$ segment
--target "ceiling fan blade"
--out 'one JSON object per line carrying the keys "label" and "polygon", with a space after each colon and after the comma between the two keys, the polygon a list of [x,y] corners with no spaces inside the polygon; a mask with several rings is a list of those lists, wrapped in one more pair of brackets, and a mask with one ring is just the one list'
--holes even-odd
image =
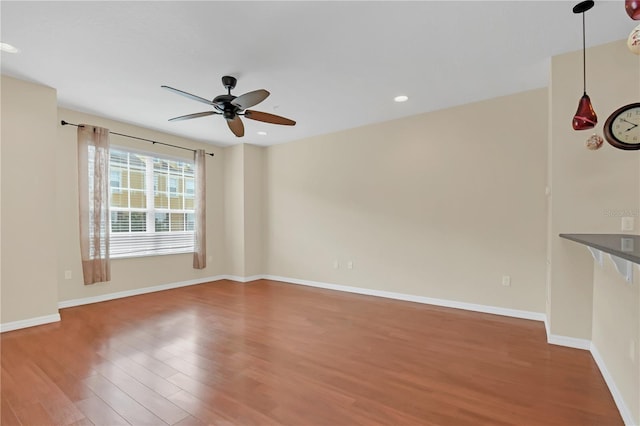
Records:
{"label": "ceiling fan blade", "polygon": [[195,113],[177,117],[172,118],[167,121],[178,121],[185,120],[202,117],[217,114],[221,114],[213,111],[207,111],[205,112]]}
{"label": "ceiling fan blade", "polygon": [[212,101],[206,99],[177,89],[167,86],[164,85],[160,87],[165,89],[186,97],[209,105],[214,105]]}
{"label": "ceiling fan blade", "polygon": [[244,112],[244,117],[251,119],[268,123],[282,125],[290,125],[292,126],[296,124],[296,122],[287,118],[280,116],[264,112],[249,110]]}
{"label": "ceiling fan blade", "polygon": [[227,119],[227,123],[230,130],[238,137],[243,137],[244,133],[244,126],[242,121],[239,116],[236,115],[232,120]]}
{"label": "ceiling fan blade", "polygon": [[271,94],[266,90],[261,89],[246,93],[238,97],[231,101],[231,104],[237,107],[241,110],[251,107],[261,102],[267,98]]}

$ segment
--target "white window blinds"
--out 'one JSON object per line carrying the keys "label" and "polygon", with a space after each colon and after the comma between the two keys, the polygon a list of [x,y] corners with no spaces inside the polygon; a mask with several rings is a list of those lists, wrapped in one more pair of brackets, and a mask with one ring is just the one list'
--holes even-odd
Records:
{"label": "white window blinds", "polygon": [[154,154],[130,151],[122,148],[112,147],[110,154],[110,253],[112,258],[194,252],[195,207],[194,192],[194,162],[190,160],[179,160],[160,157]]}

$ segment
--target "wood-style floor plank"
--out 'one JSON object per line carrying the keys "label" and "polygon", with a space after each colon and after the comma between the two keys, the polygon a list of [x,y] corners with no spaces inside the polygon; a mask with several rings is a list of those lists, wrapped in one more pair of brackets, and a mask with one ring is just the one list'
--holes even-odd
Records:
{"label": "wood-style floor plank", "polygon": [[232,426],[235,424],[232,420],[223,414],[216,411],[215,407],[211,407],[187,391],[182,391],[168,398],[170,400],[188,412],[194,417],[209,425]]}
{"label": "wood-style floor plank", "polygon": [[[188,413],[173,404],[164,397],[138,381],[131,374],[115,366],[112,368],[104,368],[101,372],[101,376],[105,378],[116,386],[130,397],[143,406],[166,423],[171,425],[187,417]],[[177,391],[181,390],[174,386]]]}
{"label": "wood-style floor plank", "polygon": [[1,395],[0,396],[0,424],[6,426],[21,425],[21,424],[9,403],[8,399]]}
{"label": "wood-style floor plank", "polygon": [[135,362],[142,366],[146,369],[152,371],[156,375],[161,377],[165,379],[177,373],[178,371],[172,368],[165,363],[153,357],[141,352],[136,352],[130,356],[130,359]]}
{"label": "wood-style floor plank", "polygon": [[207,424],[195,417],[190,415],[181,421],[177,423],[176,423],[172,426],[206,426]]}
{"label": "wood-style floor plank", "polygon": [[95,424],[85,417],[83,417],[83,418],[75,422],[69,424],[68,426],[95,426]]}
{"label": "wood-style floor plank", "polygon": [[101,375],[96,375],[83,380],[93,392],[110,406],[131,424],[148,425],[152,426],[165,425],[167,424],[137,401],[128,395],[115,385]]}
{"label": "wood-style floor plank", "polygon": [[56,424],[41,403],[38,402],[34,403],[29,403],[12,405],[12,409],[22,425],[52,425]]}
{"label": "wood-style floor plank", "polygon": [[114,426],[129,425],[129,423],[107,404],[101,399],[95,396],[76,402],[76,406],[82,411],[91,422],[97,426]]}
{"label": "wood-style floor plank", "polygon": [[599,370],[588,352],[547,344],[543,323],[259,280],[248,285],[222,281],[61,310],[62,322],[1,334],[0,387],[1,425],[222,425],[319,425],[622,425],[622,421]]}
{"label": "wood-style floor plank", "polygon": [[[126,357],[109,355],[102,352],[105,359],[112,363],[112,367],[99,372],[108,371],[113,374],[117,374],[119,370],[141,384],[144,385],[156,393],[164,397],[169,396],[182,390],[159,375]],[[120,378],[124,375],[120,373]]]}

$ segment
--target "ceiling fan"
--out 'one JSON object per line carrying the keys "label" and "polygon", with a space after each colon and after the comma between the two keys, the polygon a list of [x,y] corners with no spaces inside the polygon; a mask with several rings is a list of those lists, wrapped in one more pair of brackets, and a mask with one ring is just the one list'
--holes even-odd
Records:
{"label": "ceiling fan", "polygon": [[244,125],[240,117],[243,116],[250,119],[273,124],[286,125],[294,126],[296,122],[287,118],[269,113],[251,110],[246,109],[265,100],[270,94],[267,90],[261,89],[246,93],[237,97],[231,94],[231,90],[235,88],[238,79],[231,76],[222,76],[222,85],[228,90],[227,94],[217,96],[211,101],[207,99],[164,85],[160,87],[178,94],[214,107],[215,111],[208,111],[190,114],[169,119],[169,121],[178,121],[213,115],[223,115],[227,122],[229,129],[238,137],[244,136]]}

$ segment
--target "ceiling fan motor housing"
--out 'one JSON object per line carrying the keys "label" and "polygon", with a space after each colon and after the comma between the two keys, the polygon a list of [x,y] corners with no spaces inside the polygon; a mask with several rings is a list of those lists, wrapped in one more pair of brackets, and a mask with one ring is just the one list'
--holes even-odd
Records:
{"label": "ceiling fan motor housing", "polygon": [[230,103],[237,97],[232,95],[219,95],[214,98],[212,102],[213,102],[215,109],[223,113],[224,118],[229,119],[233,119],[236,115],[239,110],[239,108]]}
{"label": "ceiling fan motor housing", "polygon": [[232,106],[231,108],[225,108],[223,111],[223,117],[228,120],[232,120],[236,117],[237,113],[236,108]]}

